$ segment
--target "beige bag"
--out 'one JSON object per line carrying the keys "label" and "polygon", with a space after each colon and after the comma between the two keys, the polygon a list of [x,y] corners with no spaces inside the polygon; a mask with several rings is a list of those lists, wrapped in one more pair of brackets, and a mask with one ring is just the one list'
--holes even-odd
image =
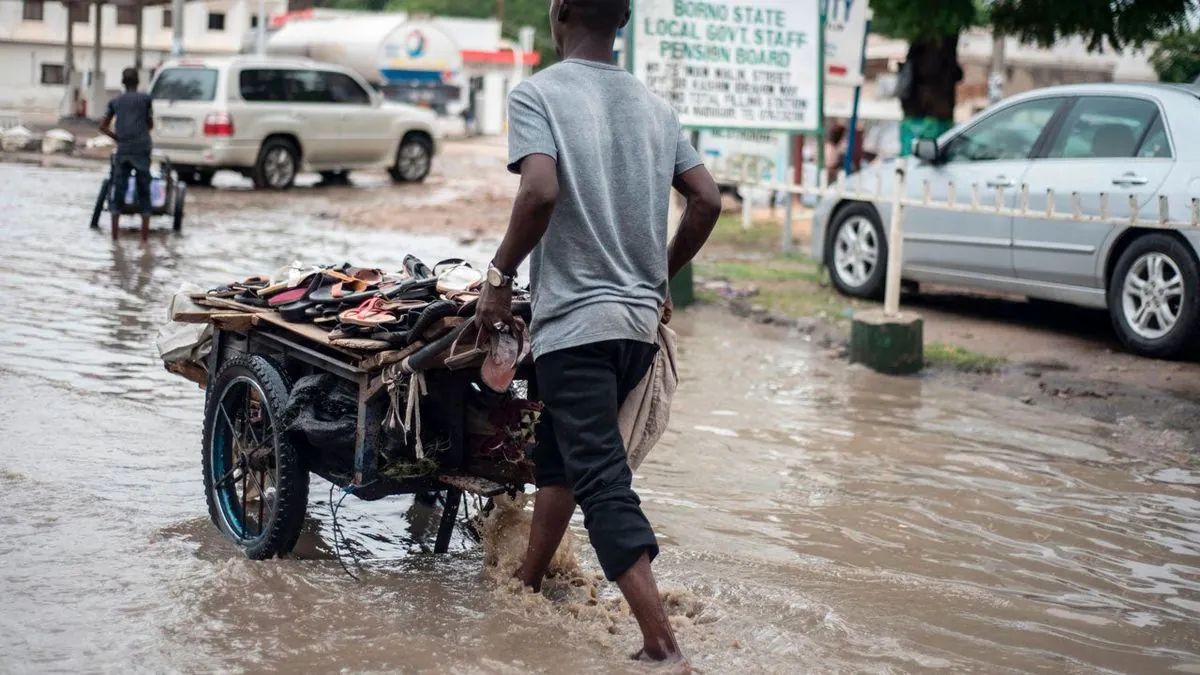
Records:
{"label": "beige bag", "polygon": [[660,439],[668,426],[671,405],[678,383],[678,374],[676,366],[676,336],[673,330],[664,324],[659,324],[657,339],[659,350],[651,367],[641,382],[628,396],[619,410],[619,427],[624,441],[631,470],[636,471],[649,452]]}

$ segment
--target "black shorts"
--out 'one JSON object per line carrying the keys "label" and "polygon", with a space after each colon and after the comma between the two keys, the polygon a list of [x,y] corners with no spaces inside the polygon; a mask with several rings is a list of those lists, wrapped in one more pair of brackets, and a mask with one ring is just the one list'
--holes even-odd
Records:
{"label": "black shorts", "polygon": [[151,154],[145,154],[118,154],[113,156],[113,195],[111,211],[118,214],[123,213],[130,177],[134,177],[135,187],[135,198],[141,214],[148,216],[152,214],[151,189]]}
{"label": "black shorts", "polygon": [[632,475],[618,424],[619,406],[649,371],[657,351],[657,345],[630,340],[616,340],[589,344],[545,354],[535,361],[538,394],[545,406],[534,454],[537,486],[568,485],[583,511],[589,536],[607,578],[616,580],[646,551],[653,560],[658,551],[656,540],[632,487]]}

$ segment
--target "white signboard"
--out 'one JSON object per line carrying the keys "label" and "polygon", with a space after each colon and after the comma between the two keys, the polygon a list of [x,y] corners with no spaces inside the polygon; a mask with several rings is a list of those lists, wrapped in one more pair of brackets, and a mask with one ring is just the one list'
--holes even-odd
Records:
{"label": "white signboard", "polygon": [[869,17],[868,0],[821,0],[826,23],[825,30],[825,53],[826,83],[857,85],[862,83],[862,53],[865,37],[866,23]]}
{"label": "white signboard", "polygon": [[675,107],[684,125],[693,128],[715,128],[814,133],[820,126],[820,0],[636,0],[632,26],[634,75]]}

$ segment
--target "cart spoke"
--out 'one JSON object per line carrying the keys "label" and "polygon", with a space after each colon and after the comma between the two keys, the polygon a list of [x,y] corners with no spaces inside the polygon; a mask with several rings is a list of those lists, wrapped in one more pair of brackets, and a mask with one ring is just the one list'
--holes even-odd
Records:
{"label": "cart spoke", "polygon": [[247,471],[243,471],[242,475],[241,510],[240,538],[245,539],[247,538],[247,489],[247,475],[251,472]]}
{"label": "cart spoke", "polygon": [[218,403],[218,410],[228,426],[233,445],[232,451],[241,455],[244,452],[240,446],[238,439],[238,434],[236,428],[227,413],[224,406],[224,401]]}
{"label": "cart spoke", "polygon": [[235,474],[240,465],[236,465],[214,484],[214,490],[222,489],[229,480],[236,478]]}
{"label": "cart spoke", "polygon": [[[260,487],[258,510],[258,523],[257,527],[259,536],[263,535],[264,525],[264,507],[266,499],[266,490]],[[266,480],[265,472],[260,473],[261,481],[258,481],[259,485],[265,484]]]}

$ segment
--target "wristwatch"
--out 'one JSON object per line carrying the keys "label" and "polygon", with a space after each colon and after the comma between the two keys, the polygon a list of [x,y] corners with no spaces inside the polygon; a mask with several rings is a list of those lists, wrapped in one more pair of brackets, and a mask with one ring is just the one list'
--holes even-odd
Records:
{"label": "wristwatch", "polygon": [[486,279],[489,285],[496,288],[510,288],[514,285],[515,279],[515,275],[510,275],[503,272],[493,263],[489,263]]}

